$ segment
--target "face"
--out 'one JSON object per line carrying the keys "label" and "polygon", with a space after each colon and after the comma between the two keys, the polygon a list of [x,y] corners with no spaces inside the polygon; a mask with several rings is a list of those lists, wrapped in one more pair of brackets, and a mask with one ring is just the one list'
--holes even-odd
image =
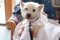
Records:
{"label": "face", "polygon": [[[21,12],[22,12],[22,16],[24,19],[29,19],[29,20],[32,20],[40,16],[41,9],[43,7],[39,6],[37,3],[36,4],[35,3],[29,2],[28,3],[21,3],[20,5],[21,5]],[[37,4],[37,5],[36,5]]]}

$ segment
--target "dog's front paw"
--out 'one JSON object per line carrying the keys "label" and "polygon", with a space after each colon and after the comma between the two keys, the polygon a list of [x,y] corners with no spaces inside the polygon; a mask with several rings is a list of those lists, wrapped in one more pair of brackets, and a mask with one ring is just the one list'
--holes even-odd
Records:
{"label": "dog's front paw", "polygon": [[21,36],[22,32],[23,32],[25,27],[23,25],[18,31],[18,35]]}
{"label": "dog's front paw", "polygon": [[33,37],[37,37],[38,33],[39,30],[33,30],[32,33]]}
{"label": "dog's front paw", "polygon": [[39,31],[41,27],[38,25],[32,25],[33,27],[32,26],[32,31],[33,37],[37,37]]}

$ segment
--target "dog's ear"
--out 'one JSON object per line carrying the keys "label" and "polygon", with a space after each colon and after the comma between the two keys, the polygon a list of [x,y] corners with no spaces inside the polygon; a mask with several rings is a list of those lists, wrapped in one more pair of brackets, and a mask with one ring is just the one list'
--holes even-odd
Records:
{"label": "dog's ear", "polygon": [[24,6],[24,2],[20,2],[20,8],[22,9]]}
{"label": "dog's ear", "polygon": [[38,7],[38,9],[41,13],[44,9],[44,4],[40,4]]}
{"label": "dog's ear", "polygon": [[38,7],[38,9],[40,9],[44,8],[44,4],[40,4]]}

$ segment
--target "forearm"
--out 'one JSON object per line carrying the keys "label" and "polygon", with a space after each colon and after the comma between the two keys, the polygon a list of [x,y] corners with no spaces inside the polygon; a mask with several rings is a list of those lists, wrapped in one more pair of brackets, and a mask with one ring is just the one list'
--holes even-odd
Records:
{"label": "forearm", "polygon": [[18,23],[22,20],[17,16],[16,16],[13,14],[9,20],[16,21],[14,22]]}

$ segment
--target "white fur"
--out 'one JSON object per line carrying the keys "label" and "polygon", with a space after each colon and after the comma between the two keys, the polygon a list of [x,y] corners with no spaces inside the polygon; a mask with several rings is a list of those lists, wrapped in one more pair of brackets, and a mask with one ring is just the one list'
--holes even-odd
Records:
{"label": "white fur", "polygon": [[[22,12],[23,19],[26,16],[27,13],[31,13],[32,17],[34,17],[34,15],[37,15],[37,16],[35,16],[35,18],[31,20],[31,19],[29,21],[35,21],[38,18],[37,22],[34,22],[34,24],[36,25],[36,23],[37,23],[38,26],[38,22],[39,24],[46,24],[48,20],[46,16],[41,13],[43,12],[44,9],[44,4],[38,4],[38,3],[34,3],[34,2],[28,2],[23,4],[25,6],[22,7],[22,5],[20,7],[21,7],[21,12]],[[34,9],[36,9],[36,12],[33,13],[31,10],[33,9],[34,6]],[[28,10],[28,11],[24,10],[26,7],[29,7],[30,10]],[[38,10],[38,8],[40,6],[43,5],[43,7],[41,9]],[[32,9],[30,9],[30,8],[32,8]],[[30,5],[32,5],[30,6]],[[31,7],[31,6],[33,6]],[[39,11],[39,10],[41,10]],[[30,7],[29,6],[30,6]],[[38,10],[38,11],[37,10]],[[38,17],[39,17],[39,18]]]}
{"label": "white fur", "polygon": [[[40,4],[32,2],[28,2],[26,3],[22,3],[22,5],[20,5],[22,16],[25,20],[26,18],[26,16],[29,12],[31,15],[32,20],[33,18],[32,22],[33,21],[38,17],[39,17],[42,12],[43,12],[44,6],[43,4]],[[31,10],[35,9],[37,11],[34,12]],[[37,7],[42,6],[42,8],[41,9]],[[28,10],[25,10],[25,8],[28,8]]]}

